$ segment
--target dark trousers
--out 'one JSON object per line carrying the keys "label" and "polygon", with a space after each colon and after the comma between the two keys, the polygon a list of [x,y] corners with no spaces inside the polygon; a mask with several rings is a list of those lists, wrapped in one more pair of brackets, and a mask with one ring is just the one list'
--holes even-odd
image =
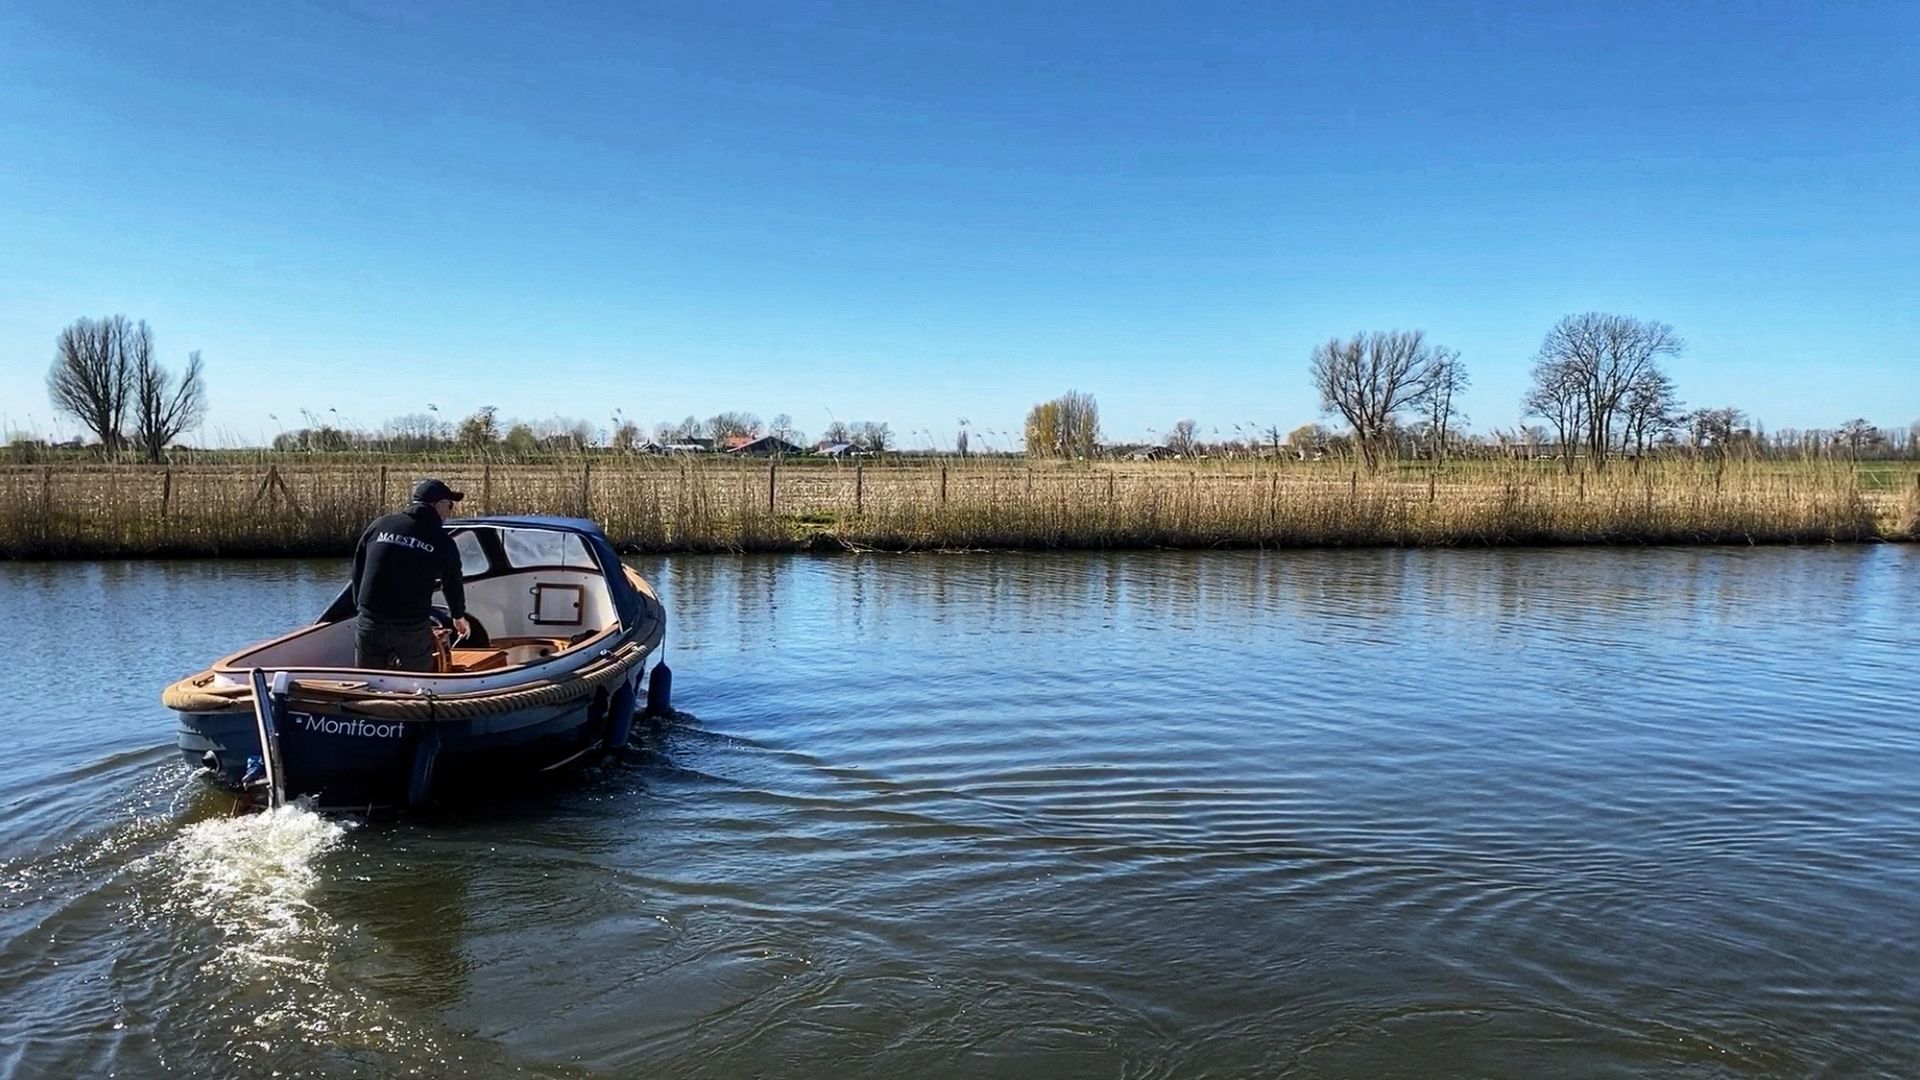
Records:
{"label": "dark trousers", "polygon": [[356,621],[355,648],[357,668],[430,672],[437,670],[436,650],[431,621],[426,619],[395,621],[381,620],[361,612]]}

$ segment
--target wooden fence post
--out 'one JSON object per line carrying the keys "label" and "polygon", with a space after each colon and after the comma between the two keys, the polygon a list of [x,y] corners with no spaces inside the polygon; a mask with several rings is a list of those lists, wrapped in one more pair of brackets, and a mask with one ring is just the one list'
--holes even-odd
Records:
{"label": "wooden fence post", "polygon": [[769,513],[774,512],[776,504],[778,458],[769,458],[768,478],[767,509]]}
{"label": "wooden fence post", "polygon": [[944,509],[948,498],[948,468],[945,464],[941,466],[938,501],[940,506]]}
{"label": "wooden fence post", "polygon": [[163,477],[163,487],[160,514],[164,519],[169,513],[172,484],[172,471],[170,467],[165,470]]}
{"label": "wooden fence post", "polygon": [[1433,504],[1436,500],[1437,494],[1437,474],[1429,472],[1429,505]]}
{"label": "wooden fence post", "polygon": [[591,461],[583,464],[579,495],[580,517],[585,518],[591,518]]}
{"label": "wooden fence post", "polygon": [[276,485],[280,493],[285,499],[290,510],[295,514],[302,513],[300,504],[293,490],[275,468],[272,473]]}
{"label": "wooden fence post", "polygon": [[855,472],[855,505],[856,515],[863,513],[863,463],[856,461]]}
{"label": "wooden fence post", "polygon": [[276,465],[270,465],[267,473],[256,492],[251,505],[256,506],[263,496],[269,497],[269,506],[278,509],[280,499],[284,497],[290,510],[296,514],[300,512],[299,504],[292,491],[278,472]]}
{"label": "wooden fence post", "polygon": [[378,505],[383,511],[388,505],[388,468],[387,464],[381,464],[379,472],[379,484]]}
{"label": "wooden fence post", "polygon": [[481,498],[481,509],[483,514],[491,512],[491,463],[483,465],[483,472]]}

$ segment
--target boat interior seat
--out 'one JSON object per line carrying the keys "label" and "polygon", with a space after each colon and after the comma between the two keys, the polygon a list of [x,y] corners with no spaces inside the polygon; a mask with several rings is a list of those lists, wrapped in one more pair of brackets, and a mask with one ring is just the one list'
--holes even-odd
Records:
{"label": "boat interior seat", "polygon": [[448,671],[454,673],[476,672],[504,668],[510,665],[509,654],[505,649],[487,647],[461,648],[450,649]]}
{"label": "boat interior seat", "polygon": [[[233,658],[236,666],[355,668],[354,621],[350,619],[308,627],[290,636]],[[540,635],[494,636],[485,644],[447,642],[445,673],[482,672],[534,663],[577,646],[581,640],[600,634],[600,630],[568,636]]]}
{"label": "boat interior seat", "polygon": [[492,640],[491,646],[495,648],[511,649],[530,647],[546,650],[539,655],[547,655],[564,650],[570,643],[569,638],[545,636],[519,636],[515,637],[500,637]]}

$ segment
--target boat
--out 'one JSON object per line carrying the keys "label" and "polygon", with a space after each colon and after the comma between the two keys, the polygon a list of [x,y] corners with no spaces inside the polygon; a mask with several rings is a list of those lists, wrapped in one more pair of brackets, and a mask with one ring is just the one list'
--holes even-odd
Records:
{"label": "boat", "polygon": [[554,772],[625,744],[637,716],[669,710],[670,671],[655,658],[665,638],[666,614],[650,583],[621,561],[603,532],[591,521],[565,517],[485,516],[445,522],[460,556],[470,634],[456,643],[443,597],[436,593],[437,670],[423,673],[355,668],[355,616],[350,582],[313,624],[239,650],[166,687],[161,700],[178,717],[177,748],[215,785],[267,806],[299,799],[316,809],[369,811],[410,806],[528,776]]}

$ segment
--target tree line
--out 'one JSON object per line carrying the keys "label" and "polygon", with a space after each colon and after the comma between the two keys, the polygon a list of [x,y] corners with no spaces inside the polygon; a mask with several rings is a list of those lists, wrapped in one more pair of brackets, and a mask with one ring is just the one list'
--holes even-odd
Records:
{"label": "tree line", "polygon": [[[1561,318],[1548,332],[1532,360],[1529,386],[1521,401],[1521,422],[1508,430],[1494,428],[1486,436],[1462,435],[1459,428],[1468,419],[1456,406],[1457,397],[1472,384],[1457,351],[1428,341],[1421,330],[1364,332],[1317,346],[1309,356],[1309,370],[1324,412],[1347,422],[1343,433],[1313,423],[1293,429],[1284,444],[1297,455],[1352,452],[1371,469],[1393,456],[1443,457],[1455,450],[1537,456],[1550,451],[1570,472],[1583,457],[1597,471],[1614,459],[1677,450],[1718,455],[1784,453],[1848,455],[1857,458],[1920,453],[1920,420],[1904,431],[1880,429],[1863,418],[1849,419],[1835,428],[1768,432],[1738,408],[1729,406],[1684,407],[1665,364],[1683,355],[1686,344],[1666,322],[1590,311]],[[1175,423],[1164,445],[1173,453],[1196,453],[1193,420]],[[1259,450],[1258,426],[1234,427],[1242,437],[1224,444],[1231,450]],[[1276,427],[1264,429],[1273,453],[1282,450]]]}
{"label": "tree line", "polygon": [[[1232,435],[1205,439],[1193,418],[1176,419],[1149,452],[1176,456],[1286,454],[1300,458],[1350,453],[1372,470],[1391,457],[1440,457],[1459,452],[1557,457],[1568,471],[1581,459],[1602,470],[1612,459],[1680,449],[1718,454],[1845,453],[1855,458],[1920,453],[1920,421],[1908,429],[1883,430],[1859,417],[1831,428],[1772,432],[1733,406],[1684,407],[1667,368],[1687,347],[1670,324],[1623,315],[1589,312],[1563,317],[1549,330],[1535,354],[1517,425],[1471,434],[1457,402],[1472,383],[1458,351],[1430,341],[1422,330],[1365,331],[1318,344],[1307,361],[1323,414],[1344,421],[1344,431],[1311,422],[1282,435],[1277,424],[1231,423]],[[655,424],[650,430],[615,408],[606,427],[574,418],[510,422],[492,405],[450,422],[431,404],[427,411],[395,417],[374,433],[302,410],[305,425],[274,436],[275,450],[318,452],[360,450],[416,452],[447,448],[521,456],[602,448],[624,451],[724,447],[732,440],[768,436],[804,448],[807,438],[784,413],[764,422],[753,412],[731,411]],[[193,350],[177,375],[159,362],[149,324],[114,315],[77,320],[60,332],[46,385],[54,410],[79,422],[107,455],[133,449],[157,463],[171,443],[203,422],[208,403],[201,353]],[[1119,450],[1102,435],[1098,402],[1091,393],[1071,390],[1030,408],[1021,433],[1028,457],[1086,459]],[[899,449],[889,423],[833,420],[819,444],[876,453]],[[970,453],[968,423],[963,418],[954,447],[962,457]]]}
{"label": "tree line", "polygon": [[[806,450],[807,436],[787,414],[776,414],[769,422],[748,411],[725,411],[703,419],[694,416],[656,423],[649,429],[616,409],[605,426],[584,419],[557,417],[533,421],[504,419],[496,406],[487,405],[456,421],[442,420],[436,412],[409,414],[394,418],[377,431],[361,431],[319,422],[308,412],[309,426],[277,434],[272,448],[282,451],[380,450],[390,452],[422,452],[440,449],[503,453],[514,456],[605,449],[622,452],[657,452],[691,449],[723,448],[732,440],[770,437]],[[818,443],[823,446],[844,444],[864,452],[878,453],[896,449],[891,425],[878,421],[834,422],[827,427]]]}
{"label": "tree line", "polygon": [[[103,456],[136,449],[154,463],[184,434],[201,426],[207,412],[207,389],[201,353],[193,350],[177,375],[158,360],[150,324],[115,314],[98,319],[80,318],[59,332],[46,386],[54,412],[77,421]],[[446,448],[525,455],[603,447],[625,451],[695,446],[725,446],[730,439],[772,436],[787,444],[804,447],[806,436],[785,413],[764,422],[751,411],[724,411],[711,416],[655,424],[650,435],[616,408],[606,428],[584,420],[557,417],[535,422],[502,419],[496,406],[484,406],[458,421],[443,420],[434,404],[425,411],[394,417],[376,431],[362,431],[329,409],[327,419],[302,408],[303,426],[278,431],[270,445],[277,451],[325,452],[359,450],[415,452]],[[871,454],[895,449],[895,436],[887,421],[833,421],[824,433],[823,444],[842,444]]]}

